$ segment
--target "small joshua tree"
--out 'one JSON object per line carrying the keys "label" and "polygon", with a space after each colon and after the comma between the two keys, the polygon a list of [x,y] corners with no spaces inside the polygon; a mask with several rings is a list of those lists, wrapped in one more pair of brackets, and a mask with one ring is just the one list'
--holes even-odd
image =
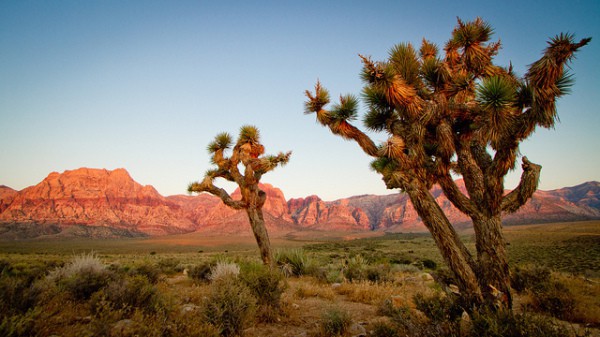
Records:
{"label": "small joshua tree", "polygon": [[[431,233],[445,261],[454,273],[463,297],[474,305],[512,307],[506,245],[502,231],[502,212],[516,212],[537,189],[541,167],[523,156],[521,182],[514,191],[504,195],[504,176],[515,167],[520,143],[532,135],[538,126],[549,128],[554,126],[557,116],[555,100],[567,92],[572,82],[571,76],[564,69],[577,50],[589,42],[590,38],[575,42],[572,35],[561,34],[553,38],[542,57],[531,65],[524,78],[518,77],[511,69],[498,66],[492,62],[500,47],[500,42],[489,42],[494,29],[479,18],[471,22],[464,22],[460,19],[444,49],[445,55],[439,56],[437,46],[425,39],[418,51],[410,44],[398,44],[390,51],[388,61],[376,62],[361,55],[363,66],[361,77],[365,84],[362,95],[368,110],[363,120],[368,130],[388,133],[388,140],[377,146],[369,136],[352,124],[358,113],[358,98],[352,95],[341,96],[339,102],[326,111],[325,107],[330,101],[328,91],[317,82],[314,92],[306,91],[305,113],[316,113],[317,121],[341,137],[357,142],[364,152],[373,157],[372,168],[382,176],[387,188],[397,188],[407,193],[420,217]],[[453,205],[472,219],[475,233],[477,257],[473,257],[430,192],[433,184],[439,184]],[[453,173],[463,177],[467,193],[462,193],[452,178]]]}
{"label": "small joshua tree", "polygon": [[[267,231],[265,225],[262,208],[266,200],[266,193],[259,188],[259,183],[262,175],[274,169],[279,165],[285,165],[289,160],[292,152],[280,153],[276,156],[270,155],[264,155],[264,147],[260,142],[259,130],[254,126],[248,125],[241,127],[237,142],[233,147],[230,158],[225,156],[225,151],[231,148],[233,143],[230,135],[224,132],[217,135],[214,141],[208,145],[207,150],[212,155],[211,162],[217,167],[206,172],[204,179],[200,182],[191,183],[188,187],[188,192],[207,192],[219,197],[227,206],[238,210],[245,209],[248,216],[252,230],[258,245],[263,263],[270,266],[273,262],[273,256]],[[213,183],[216,178],[222,178],[235,183],[239,186],[241,193],[241,200],[235,200],[222,188],[216,187]],[[240,171],[240,164],[244,167],[243,172]]]}

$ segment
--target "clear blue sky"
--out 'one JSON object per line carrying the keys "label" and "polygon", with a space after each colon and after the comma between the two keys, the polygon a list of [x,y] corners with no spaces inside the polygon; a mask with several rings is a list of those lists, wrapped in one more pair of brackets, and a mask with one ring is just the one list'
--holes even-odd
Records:
{"label": "clear blue sky", "polygon": [[[510,60],[520,74],[540,56],[548,38],[562,32],[574,33],[577,38],[592,36],[592,43],[581,51],[571,67],[577,79],[571,95],[559,100],[560,122],[554,130],[542,130],[521,146],[522,153],[543,166],[540,189],[551,189],[599,179],[600,155],[600,1],[366,1],[38,1],[4,0],[0,2],[0,183],[18,190],[38,183],[52,171],[60,172],[81,167],[104,168],[126,168],[137,182],[154,185],[162,195],[185,193],[188,182],[200,179],[210,163],[205,147],[221,130],[235,134],[243,123],[259,126],[268,153],[293,150],[291,163],[263,177],[263,181],[282,188],[287,198],[317,194],[327,201],[358,194],[389,194],[378,175],[369,169],[370,159],[353,143],[342,140],[314,122],[314,115],[303,115],[304,90],[311,89],[318,78],[333,95],[361,92],[359,53],[383,60],[392,46],[403,41],[419,45],[423,37],[443,46],[459,17],[468,21],[480,16],[495,27],[495,37],[504,43],[496,62],[507,66]],[[516,186],[521,168],[507,178],[507,188]]]}

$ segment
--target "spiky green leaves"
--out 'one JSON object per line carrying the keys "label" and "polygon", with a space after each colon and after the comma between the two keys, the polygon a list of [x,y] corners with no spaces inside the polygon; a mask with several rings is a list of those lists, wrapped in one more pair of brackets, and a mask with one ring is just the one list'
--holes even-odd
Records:
{"label": "spiky green leaves", "polygon": [[428,85],[434,90],[438,90],[442,89],[449,79],[450,75],[447,69],[442,62],[438,59],[434,57],[429,57],[423,60],[421,67],[421,75]]}
{"label": "spiky green leaves", "polygon": [[314,94],[307,90],[306,89],[305,94],[308,99],[304,104],[305,108],[304,113],[309,114],[315,112],[319,112],[326,105],[330,102],[330,98],[328,90],[322,87],[319,81],[316,82]]}
{"label": "spiky green leaves", "polygon": [[391,64],[394,68],[395,72],[402,77],[407,84],[418,87],[420,84],[420,80],[419,76],[420,72],[420,64],[416,52],[410,43],[401,43],[393,47],[390,51],[390,55],[389,59]]}
{"label": "spiky green leaves", "polygon": [[245,125],[240,128],[240,129],[238,141],[238,144],[245,143],[259,143],[260,139],[260,134],[259,130],[256,126],[250,125]]}
{"label": "spiky green leaves", "polygon": [[263,157],[256,161],[252,164],[255,171],[260,172],[258,173],[263,174],[274,169],[278,166],[285,166],[289,161],[292,151],[285,153],[281,153],[281,152],[277,155],[268,155]]}
{"label": "spiky green leaves", "polygon": [[486,111],[499,111],[511,108],[515,101],[516,88],[508,81],[504,77],[494,76],[483,80],[481,84],[477,88],[476,99],[482,109]]}
{"label": "spiky green leaves", "polygon": [[466,48],[474,44],[480,44],[488,41],[493,33],[493,28],[487,23],[480,18],[477,18],[473,21],[464,23],[461,19],[457,19],[458,23],[457,27],[453,30],[451,39],[449,43],[456,48]]}
{"label": "spiky green leaves", "polygon": [[514,109],[516,101],[516,95],[517,89],[513,82],[508,81],[505,77],[495,76],[494,77],[486,78],[477,88],[476,100],[483,112],[480,117],[482,125],[481,133],[484,137],[482,140],[486,142],[490,142],[494,149],[498,149],[501,144],[502,139],[507,137],[511,134],[513,126],[513,117],[516,115]]}
{"label": "spiky green leaves", "polygon": [[207,150],[211,155],[219,150],[224,150],[230,148],[232,143],[232,139],[230,135],[225,132],[223,132],[218,134],[212,142],[208,144],[207,149]]}
{"label": "spiky green leaves", "polygon": [[358,113],[358,105],[359,105],[357,97],[350,95],[344,95],[340,97],[339,103],[335,104],[332,108],[330,112],[331,117],[336,121],[345,121],[349,122],[355,120]]}

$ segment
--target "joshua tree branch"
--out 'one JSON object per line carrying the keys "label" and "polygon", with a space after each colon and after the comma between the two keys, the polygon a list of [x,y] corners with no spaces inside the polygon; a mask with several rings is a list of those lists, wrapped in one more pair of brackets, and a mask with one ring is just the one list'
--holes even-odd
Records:
{"label": "joshua tree branch", "polygon": [[523,157],[523,162],[522,167],[523,171],[519,185],[512,191],[503,198],[501,206],[502,207],[502,211],[511,213],[516,211],[532,197],[538,186],[541,168],[541,165],[535,164],[529,161],[527,157]]}
{"label": "joshua tree branch", "polygon": [[456,207],[462,212],[471,217],[472,217],[479,213],[477,208],[475,204],[466,196],[461,192],[455,182],[452,178],[448,172],[442,176],[438,177],[438,182],[443,190],[445,195],[452,203]]}
{"label": "joshua tree branch", "polygon": [[212,182],[212,180],[210,177],[206,177],[201,183],[196,182],[191,184],[188,188],[188,192],[195,192],[199,193],[203,192],[207,192],[218,197],[222,200],[224,204],[235,209],[242,209],[246,208],[246,202],[239,200],[234,200],[224,189],[216,187]]}

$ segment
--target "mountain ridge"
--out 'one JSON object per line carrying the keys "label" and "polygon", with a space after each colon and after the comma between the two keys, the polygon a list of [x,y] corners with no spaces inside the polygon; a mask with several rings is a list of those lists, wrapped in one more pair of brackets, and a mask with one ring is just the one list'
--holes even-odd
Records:
{"label": "mountain ridge", "polygon": [[[0,185],[0,239],[18,239],[75,236],[102,237],[145,236],[176,234],[197,231],[208,234],[252,235],[245,211],[237,211],[227,207],[218,198],[208,194],[163,196],[151,185],[141,185],[134,180],[125,169],[106,170],[102,169],[82,168],[61,173],[53,172],[39,183],[19,191]],[[269,184],[261,184],[261,188],[267,193],[267,200],[263,208],[267,227],[271,236],[281,236],[291,232],[307,230],[318,230],[354,232],[376,231],[389,232],[418,232],[426,230],[408,197],[401,193],[386,195],[361,195],[324,202],[318,195],[287,199],[281,190]],[[504,215],[503,221],[505,225],[600,219],[600,183],[593,181],[550,191],[537,191],[531,200],[516,213]],[[470,227],[470,219],[453,207],[439,187],[434,187],[431,192],[454,226],[460,229]],[[239,189],[231,197],[240,198]],[[464,189],[464,184],[458,180],[459,186]]]}

